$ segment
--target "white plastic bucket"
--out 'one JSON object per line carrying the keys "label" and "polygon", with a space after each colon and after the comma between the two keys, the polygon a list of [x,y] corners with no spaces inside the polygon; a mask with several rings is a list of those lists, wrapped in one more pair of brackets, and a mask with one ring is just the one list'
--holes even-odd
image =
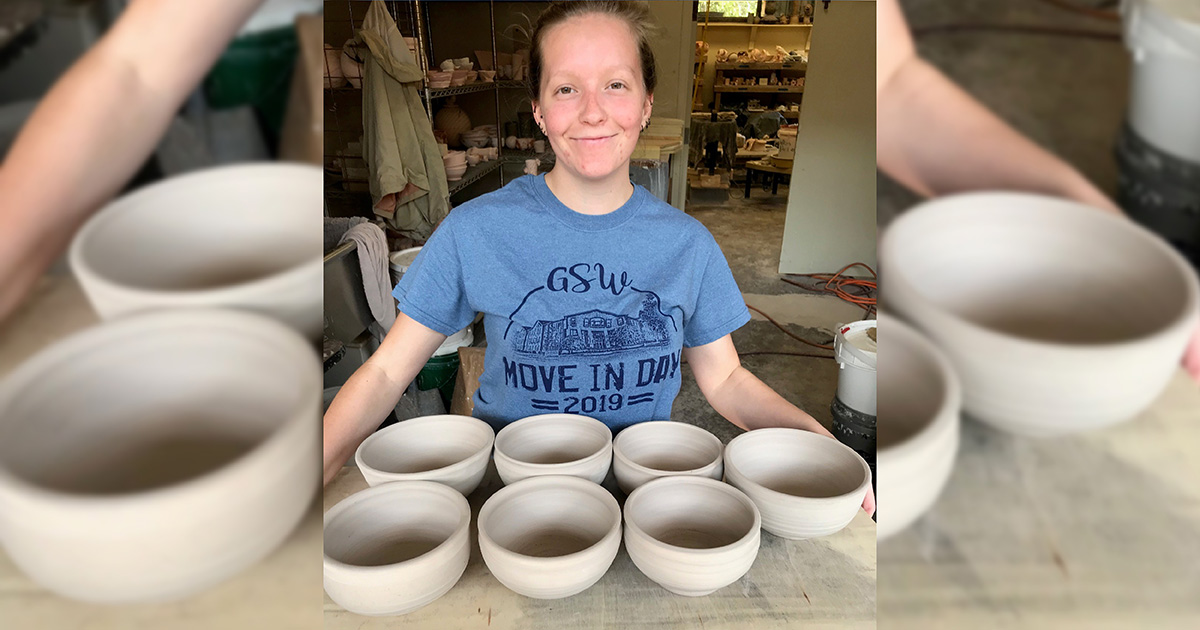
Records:
{"label": "white plastic bucket", "polygon": [[414,260],[422,248],[420,246],[389,253],[389,265],[393,287],[398,284],[403,275]]}
{"label": "white plastic bucket", "polygon": [[1200,163],[1200,44],[1200,3],[1195,0],[1124,0],[1122,8],[1125,43],[1131,52],[1133,61],[1129,121],[1133,129],[1149,143],[1167,153],[1188,161]]}
{"label": "white plastic bucket", "polygon": [[864,320],[841,326],[834,338],[834,347],[835,357],[839,365],[837,397],[846,406],[859,412],[872,416],[876,415],[877,405],[876,371],[877,343],[868,336],[868,330],[877,328],[876,320]]}
{"label": "white plastic bucket", "polygon": [[778,133],[778,138],[779,152],[775,157],[782,159],[794,159],[796,147],[798,128],[793,126],[785,126],[780,129]]}
{"label": "white plastic bucket", "polygon": [[468,326],[447,338],[433,355],[435,357],[443,356],[456,353],[458,348],[471,346],[474,340],[473,335],[473,324]]}

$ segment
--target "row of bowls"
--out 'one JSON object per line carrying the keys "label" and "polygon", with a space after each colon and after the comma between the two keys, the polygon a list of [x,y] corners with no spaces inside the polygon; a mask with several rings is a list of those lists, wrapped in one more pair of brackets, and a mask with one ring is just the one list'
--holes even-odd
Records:
{"label": "row of bowls", "polygon": [[[490,572],[509,589],[533,598],[564,598],[593,586],[611,566],[622,537],[636,567],[672,593],[701,596],[732,583],[747,572],[758,553],[761,528],[787,538],[829,535],[845,527],[857,512],[871,479],[866,463],[850,449],[829,438],[794,429],[765,429],[742,434],[726,445],[701,428],[674,422],[645,422],[623,430],[614,442],[607,427],[595,419],[565,414],[550,414],[522,419],[493,434],[487,423],[464,416],[435,416],[406,421],[372,435],[356,452],[356,461],[371,487],[339,503],[325,515],[325,587],[331,598],[350,611],[372,615],[409,613],[447,592],[463,574],[469,555],[469,507],[465,498],[481,484],[493,446],[497,471],[506,486],[485,501],[478,518],[479,547]],[[629,495],[623,510],[601,485],[611,464],[620,488]]]}
{"label": "row of bowls", "polygon": [[1031,194],[975,193],[946,197],[919,205],[895,220],[882,235],[879,252],[882,273],[878,371],[878,454],[880,506],[878,537],[885,540],[913,522],[932,505],[950,477],[959,443],[960,412],[1007,433],[1046,438],[1094,430],[1132,419],[1153,403],[1179,368],[1180,356],[1200,323],[1200,284],[1186,260],[1159,237],[1123,218],[1078,203]]}
{"label": "row of bowls", "polygon": [[473,83],[477,80],[485,82],[493,82],[496,75],[496,71],[479,71],[460,69],[449,71],[429,71],[427,75],[429,88],[437,89],[460,86]]}

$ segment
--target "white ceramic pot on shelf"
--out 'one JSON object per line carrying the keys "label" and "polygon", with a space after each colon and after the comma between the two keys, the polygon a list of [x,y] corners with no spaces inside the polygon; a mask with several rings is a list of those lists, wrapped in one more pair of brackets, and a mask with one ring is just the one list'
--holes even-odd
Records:
{"label": "white ceramic pot on shelf", "polygon": [[405,481],[388,483],[353,494],[324,513],[323,588],[334,601],[350,612],[370,616],[407,614],[425,606],[448,592],[462,577],[470,556],[470,507],[463,495],[444,485],[427,481]]}
{"label": "white ceramic pot on shelf", "polygon": [[601,422],[592,418],[570,414],[544,414],[521,419],[502,428],[496,435],[494,458],[498,474],[505,484],[511,484],[531,476],[550,475],[567,475],[580,477],[598,484],[606,478],[612,459],[612,431]]}
{"label": "white ceramic pot on shelf", "polygon": [[878,357],[878,402],[877,457],[878,485],[877,504],[881,506],[877,534],[881,541],[908,527],[932,506],[944,488],[953,469],[959,446],[961,395],[961,388],[948,359],[925,338],[894,316],[881,314],[879,321],[879,338],[888,349]]}
{"label": "white ceramic pot on shelf", "polygon": [[261,163],[212,168],[166,179],[114,200],[90,218],[74,236],[66,258],[95,311],[105,320],[143,311],[173,308],[234,308],[269,315],[315,339],[322,329],[322,170],[317,166],[277,163]]}
{"label": "white ceramic pot on shelf", "polygon": [[621,543],[621,509],[610,493],[597,484],[575,477],[551,475],[524,479],[499,490],[484,503],[478,517],[479,547],[488,569],[505,586],[517,593],[539,599],[557,599],[577,594],[595,584],[611,566]]}
{"label": "white ceramic pot on shelf", "polygon": [[445,484],[465,495],[472,493],[480,484],[488,466],[494,440],[494,433],[490,425],[473,417],[454,415],[439,415],[413,418],[375,432],[360,444],[355,454],[355,463],[370,486],[397,481],[427,480]]}
{"label": "white ceramic pot on shelf", "polygon": [[1075,202],[1023,193],[976,193],[946,197],[923,203],[896,219],[881,238],[880,261],[888,277],[881,287],[883,300],[893,312],[924,332],[946,354],[962,381],[965,414],[1000,429],[1029,436],[1052,436],[1098,428],[1131,419],[1149,406],[1159,395],[1176,369],[1200,318],[1200,291],[1194,270],[1165,241],[1130,221]]}
{"label": "white ceramic pot on shelf", "polygon": [[276,321],[247,312],[192,309],[130,315],[77,333],[42,350],[0,381],[0,540],[15,565],[35,582],[64,597],[99,603],[163,602],[190,596],[232,577],[266,557],[288,537],[308,509],[319,484],[320,416],[320,369],[309,341]]}
{"label": "white ceramic pot on shelf", "polygon": [[856,452],[832,438],[808,431],[788,428],[766,428],[743,433],[730,441],[725,450],[725,477],[730,484],[746,493],[761,511],[763,529],[777,536],[790,539],[806,539],[834,534],[848,525],[858,512],[870,486],[871,474],[867,463]]}

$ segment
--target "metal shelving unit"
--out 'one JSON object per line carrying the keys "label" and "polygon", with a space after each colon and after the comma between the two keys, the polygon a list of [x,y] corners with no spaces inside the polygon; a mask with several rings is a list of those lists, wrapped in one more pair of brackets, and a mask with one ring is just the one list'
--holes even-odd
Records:
{"label": "metal shelving unit", "polygon": [[481,162],[473,167],[469,167],[460,180],[453,182],[449,182],[449,191],[451,196],[464,189],[468,186],[478,181],[501,166],[502,160],[498,159],[485,162]]}

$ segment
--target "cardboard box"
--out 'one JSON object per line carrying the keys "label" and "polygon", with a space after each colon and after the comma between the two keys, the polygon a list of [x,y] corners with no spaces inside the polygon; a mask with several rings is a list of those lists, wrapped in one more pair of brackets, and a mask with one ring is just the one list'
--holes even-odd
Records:
{"label": "cardboard box", "polygon": [[472,416],[473,406],[473,395],[479,386],[479,379],[484,368],[485,347],[460,347],[458,351],[460,363],[454,390],[451,400],[450,414]]}
{"label": "cardboard box", "polygon": [[296,18],[298,53],[292,80],[288,104],[281,134],[279,156],[280,160],[304,162],[319,165],[323,165],[323,60],[324,56],[322,39],[323,15],[301,15]]}

